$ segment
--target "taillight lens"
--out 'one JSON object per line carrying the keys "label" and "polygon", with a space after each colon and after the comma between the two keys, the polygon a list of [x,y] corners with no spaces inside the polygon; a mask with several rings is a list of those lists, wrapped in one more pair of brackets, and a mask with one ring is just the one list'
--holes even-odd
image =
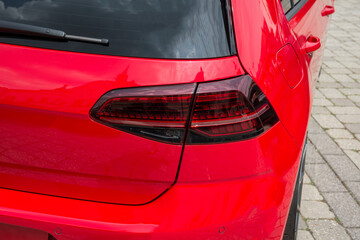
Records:
{"label": "taillight lens", "polygon": [[246,139],[259,135],[275,123],[278,119],[273,109],[263,93],[250,76],[243,76],[237,78],[224,81],[219,81],[199,84],[196,94],[192,119],[190,126],[190,131],[188,139],[188,143],[200,143],[225,142]]}
{"label": "taillight lens", "polygon": [[186,131],[188,131],[187,143],[192,144],[217,143],[247,139],[259,135],[278,121],[277,117],[272,107],[260,89],[248,75],[228,80],[200,83],[195,94],[196,84],[175,85],[169,86],[122,89],[114,90],[107,93],[95,104],[90,113],[92,119],[103,124],[141,136],[160,141],[179,144],[185,141]]}
{"label": "taillight lens", "polygon": [[120,89],[111,91],[105,94],[95,105],[92,109],[90,114],[93,120],[109,126],[145,137],[161,141],[173,143],[181,143],[185,135],[185,126],[189,116],[189,111],[191,107],[192,99],[196,84],[188,84],[184,85],[179,85],[155,87]]}

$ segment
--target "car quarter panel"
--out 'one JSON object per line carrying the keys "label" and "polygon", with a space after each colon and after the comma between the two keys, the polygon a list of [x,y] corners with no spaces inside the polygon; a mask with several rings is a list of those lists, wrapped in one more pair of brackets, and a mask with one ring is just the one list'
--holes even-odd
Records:
{"label": "car quarter panel", "polygon": [[89,117],[89,110],[101,96],[111,89],[156,85],[164,85],[207,81],[227,78],[244,74],[236,57],[231,57],[208,60],[165,60],[126,58],[66,52],[0,44],[0,51],[5,58],[0,58],[0,111],[4,113],[0,115],[1,134],[0,139],[0,174],[1,180],[0,187],[32,192],[80,199],[127,204],[141,204],[151,201],[167,189],[174,181],[178,170],[182,146],[157,142],[113,129],[94,122]]}

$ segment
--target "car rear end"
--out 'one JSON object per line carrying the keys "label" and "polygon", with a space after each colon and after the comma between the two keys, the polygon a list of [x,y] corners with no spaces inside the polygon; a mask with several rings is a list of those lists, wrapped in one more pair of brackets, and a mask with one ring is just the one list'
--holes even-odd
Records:
{"label": "car rear end", "polygon": [[[65,41],[15,33],[0,33],[0,40],[0,183],[0,231],[19,238],[66,239],[262,239],[281,238],[285,226],[302,152],[309,112],[309,88],[306,70],[302,69],[296,92],[291,92],[276,65],[261,66],[267,62],[255,57],[255,65],[249,64],[253,58],[247,56],[248,52],[261,53],[266,60],[271,51],[242,49],[243,44],[259,43],[263,37],[247,31],[242,18],[250,8],[261,7],[259,3],[249,3],[241,5],[237,2],[211,0],[205,1],[177,0],[139,1],[24,1],[0,1],[0,20],[61,30],[69,34],[109,40],[109,46],[79,41]],[[253,15],[255,23],[264,22],[270,26],[275,26],[262,10]],[[295,105],[300,96],[307,103],[298,111],[285,112]],[[280,5],[273,1],[267,7],[276,9]],[[292,95],[287,99],[279,99],[281,89],[284,96]],[[281,48],[283,43],[279,41],[272,49]],[[292,127],[299,121],[297,131]]]}

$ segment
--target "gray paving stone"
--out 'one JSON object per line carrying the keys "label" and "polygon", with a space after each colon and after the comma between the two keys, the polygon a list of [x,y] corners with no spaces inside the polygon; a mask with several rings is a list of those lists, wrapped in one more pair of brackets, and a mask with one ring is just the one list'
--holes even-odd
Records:
{"label": "gray paving stone", "polygon": [[309,231],[304,230],[300,230],[298,231],[297,240],[314,240],[314,239]]}
{"label": "gray paving stone", "polygon": [[308,125],[308,132],[311,133],[325,133],[323,129],[320,126],[314,119],[313,117],[310,117]]}
{"label": "gray paving stone", "polygon": [[351,132],[354,134],[360,134],[360,123],[347,123],[349,124],[345,124],[346,128]]}
{"label": "gray paving stone", "polygon": [[319,106],[313,106],[312,109],[311,113],[312,112],[314,114],[330,114],[330,112],[327,108]]}
{"label": "gray paving stone", "polygon": [[347,97],[349,98],[349,99],[354,102],[360,102],[360,96],[355,95],[351,95]]}
{"label": "gray paving stone", "polygon": [[353,136],[348,130],[344,129],[330,129],[326,130],[327,133],[330,137],[340,139],[349,139],[353,138]]}
{"label": "gray paving stone", "polygon": [[360,141],[359,141],[355,139],[335,139],[335,140],[339,145],[342,149],[349,150],[360,150]]}
{"label": "gray paving stone", "polygon": [[322,73],[319,78],[319,81],[322,82],[336,82],[336,80],[328,74],[324,73]]}
{"label": "gray paving stone", "polygon": [[328,109],[334,114],[360,114],[360,109],[356,107],[345,107],[333,106],[329,106]]}
{"label": "gray paving stone", "polygon": [[341,122],[346,123],[360,123],[360,115],[346,115],[340,114],[342,115],[336,115],[337,119],[339,119]]}
{"label": "gray paving stone", "polygon": [[331,100],[335,105],[336,106],[353,106],[355,105],[351,100],[343,98],[333,98],[335,99],[331,99]]}
{"label": "gray paving stone", "polygon": [[[333,99],[341,98],[340,99],[346,98],[346,96],[338,90],[335,88],[321,88],[320,91],[325,97],[332,100]],[[316,93],[315,96],[316,98]]]}
{"label": "gray paving stone", "polygon": [[322,154],[342,154],[342,152],[341,150],[330,137],[326,134],[325,134],[312,133],[308,135],[311,141],[316,147],[318,151]]}
{"label": "gray paving stone", "polygon": [[360,168],[360,152],[355,151],[351,150],[344,150],[344,151],[346,154],[351,160],[358,168],[359,170]]}
{"label": "gray paving stone", "polygon": [[335,172],[340,178],[343,181],[360,181],[360,171],[357,167],[347,156],[343,155],[324,155],[325,159],[330,165]]}
{"label": "gray paving stone", "polygon": [[340,181],[336,176],[334,173],[327,164],[306,164],[305,168],[306,172],[310,178],[319,190],[321,192],[343,192],[347,191]]}
{"label": "gray paving stone", "polygon": [[360,228],[349,228],[348,231],[349,232],[351,237],[355,240],[360,240]]}
{"label": "gray paving stone", "polygon": [[345,184],[350,190],[355,197],[358,202],[360,202],[360,182],[345,182]]}
{"label": "gray paving stone", "polygon": [[333,210],[340,221],[345,227],[360,227],[360,207],[351,196],[350,194],[346,192],[342,193],[338,192],[340,193],[323,193],[323,195],[326,201],[330,206]]}
{"label": "gray paving stone", "polygon": [[308,142],[306,157],[305,163],[325,163],[324,159],[323,158],[311,142]]}
{"label": "gray paving stone", "polygon": [[305,221],[302,216],[300,217],[299,218],[298,229],[304,230],[307,229],[307,225],[306,225]]}
{"label": "gray paving stone", "polygon": [[333,218],[335,217],[333,213],[330,211],[329,207],[326,203],[319,201],[302,201],[301,206],[301,214],[307,219],[326,219]]}
{"label": "gray paving stone", "polygon": [[360,83],[358,82],[351,82],[353,83],[348,82],[350,83],[342,82],[341,85],[347,88],[360,88]]}
{"label": "gray paving stone", "polygon": [[[314,92],[314,98],[324,99],[325,97],[319,90],[315,89]],[[340,92],[339,92],[340,94],[342,93]]]}
{"label": "gray paving stone", "polygon": [[345,229],[341,226],[334,220],[308,220],[309,229],[311,230],[316,240],[351,240],[350,236],[346,233]]}
{"label": "gray paving stone", "polygon": [[344,126],[335,116],[327,114],[313,114],[314,119],[317,121],[322,128],[344,128]]}
{"label": "gray paving stone", "polygon": [[312,200],[319,201],[323,200],[323,198],[320,194],[316,187],[312,185],[306,184],[304,184],[302,190],[302,200]]}
{"label": "gray paving stone", "polygon": [[[331,75],[336,81],[341,82],[354,82],[354,80],[352,78],[345,74],[331,74]],[[351,71],[347,70],[343,73],[352,73]],[[327,70],[328,74],[330,72],[328,71],[333,72],[333,69],[329,70]]]}
{"label": "gray paving stone", "polygon": [[319,99],[315,98],[313,101],[313,105],[316,106],[333,106],[333,103],[330,101],[324,98],[325,99]]}
{"label": "gray paving stone", "polygon": [[328,87],[333,88],[341,88],[343,85],[337,82],[317,82],[316,85],[319,88],[325,87],[330,88]]}
{"label": "gray paving stone", "polygon": [[339,89],[339,90],[346,95],[360,95],[360,89],[352,88],[343,88]]}
{"label": "gray paving stone", "polygon": [[314,239],[309,231],[304,230],[300,230],[298,231],[297,240],[314,240]]}
{"label": "gray paving stone", "polygon": [[305,184],[311,184],[311,181],[307,174],[305,172],[303,182]]}

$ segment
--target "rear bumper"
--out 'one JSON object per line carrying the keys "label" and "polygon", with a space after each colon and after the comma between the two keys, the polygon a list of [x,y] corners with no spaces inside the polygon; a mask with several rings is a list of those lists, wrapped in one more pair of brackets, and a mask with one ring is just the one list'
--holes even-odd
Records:
{"label": "rear bumper", "polygon": [[[0,222],[15,225],[36,229],[49,233],[59,240],[104,239],[203,239],[281,239],[285,227],[290,204],[292,197],[297,173],[301,157],[301,149],[297,146],[292,150],[298,152],[296,159],[286,159],[293,163],[281,171],[277,171],[276,167],[281,164],[274,164],[272,170],[248,177],[208,182],[187,182],[177,183],[159,198],[148,204],[137,206],[131,206],[100,203],[49,196],[5,189],[0,189]],[[282,124],[277,124],[276,129],[282,128]],[[279,146],[279,151],[284,146]]]}

